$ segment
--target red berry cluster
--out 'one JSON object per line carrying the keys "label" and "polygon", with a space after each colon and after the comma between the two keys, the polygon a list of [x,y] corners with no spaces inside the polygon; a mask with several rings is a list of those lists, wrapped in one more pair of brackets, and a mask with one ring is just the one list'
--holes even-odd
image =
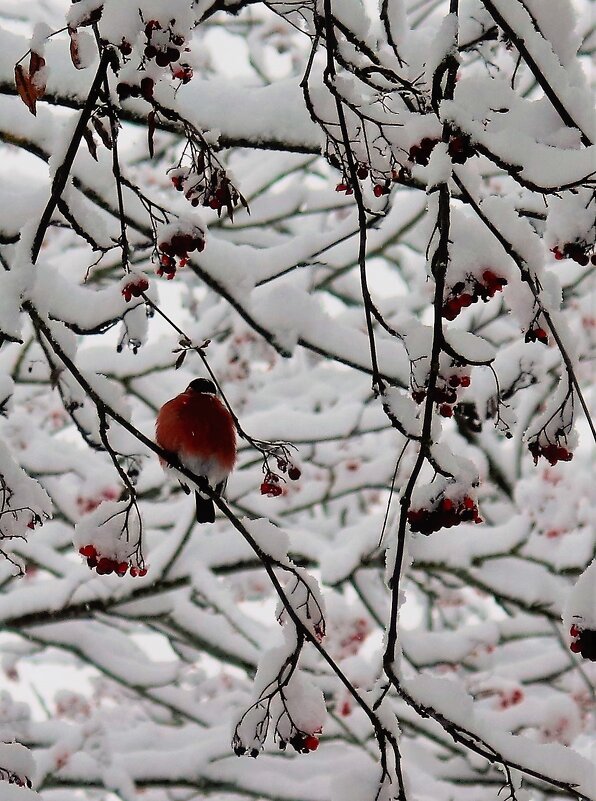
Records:
{"label": "red berry cluster", "polygon": [[184,192],[185,197],[193,207],[200,205],[220,212],[223,207],[234,208],[240,199],[240,195],[227,177],[224,171],[219,169],[210,170],[206,169],[203,161],[198,171],[188,168],[177,168],[171,175],[172,184],[177,191]]}
{"label": "red berry cluster", "polygon": [[[457,390],[459,387],[466,388],[470,386],[471,380],[469,375],[462,375],[455,373],[447,377],[438,376],[436,385],[431,393],[433,402],[439,406],[439,412],[442,417],[452,417],[453,413],[453,405],[457,400]],[[423,402],[427,395],[427,389],[423,388],[419,388],[412,391],[412,396],[415,402],[419,404]]]}
{"label": "red berry cluster", "polygon": [[[149,20],[145,26],[145,35],[146,41],[143,58],[143,66],[149,61],[154,60],[157,66],[164,68],[169,66],[173,77],[185,84],[193,78],[193,71],[190,66],[179,62],[182,50],[186,51],[190,48],[184,48],[184,37],[169,26],[164,28],[158,20]],[[154,79],[146,75],[141,80],[139,86],[120,81],[115,88],[120,100],[142,97],[150,102],[153,97],[155,83]],[[132,53],[132,45],[124,37],[118,48],[125,58]],[[176,20],[171,20],[172,25]]]}
{"label": "red berry cluster", "polygon": [[575,241],[577,242],[563,244],[562,249],[558,245],[550,249],[556,260],[571,259],[583,266],[587,266],[590,262],[596,266],[596,253],[589,254],[591,247],[584,241]]}
{"label": "red berry cluster", "polygon": [[138,297],[149,288],[149,283],[147,279],[141,276],[139,276],[125,285],[122,289],[122,294],[126,302],[130,301],[132,297]]}
{"label": "red berry cluster", "polygon": [[353,195],[353,189],[350,184],[348,180],[344,178],[341,182],[336,185],[335,190],[337,192],[343,192],[347,195]]}
{"label": "red berry cluster", "polygon": [[455,502],[448,498],[443,498],[434,509],[427,509],[409,510],[407,517],[411,531],[428,535],[443,528],[450,528],[462,522],[472,521],[476,523],[483,522],[479,515],[477,506],[470,496],[465,496],[461,501]]}
{"label": "red berry cluster", "polygon": [[[468,158],[476,155],[476,151],[471,144],[469,137],[459,134],[451,136],[448,145],[448,152],[453,162],[458,164],[462,164],[466,162]],[[440,139],[428,137],[424,137],[419,144],[412,146],[409,151],[409,160],[422,166],[427,166],[429,162],[432,151]]]}
{"label": "red berry cluster", "polygon": [[174,32],[170,26],[164,29],[159,21],[154,19],[148,21],[145,26],[146,45],[144,51],[145,58],[149,60],[154,60],[159,67],[165,67],[179,60],[184,42],[184,37],[178,33]]}
{"label": "red berry cluster", "polygon": [[539,457],[545,458],[552,466],[556,465],[558,461],[571,461],[573,457],[573,453],[563,446],[557,443],[552,443],[542,444],[537,437],[536,439],[529,443],[528,447],[533,457],[535,466],[538,462]]}
{"label": "red berry cluster", "polygon": [[125,57],[131,56],[132,50],[132,44],[123,37],[122,38],[121,43],[117,47],[121,54]]}
{"label": "red berry cluster", "polygon": [[349,655],[355,655],[360,649],[361,645],[370,633],[370,628],[366,618],[357,618],[353,623],[349,633],[342,637],[339,644],[341,649],[342,657]]}
{"label": "red berry cluster", "polygon": [[[260,487],[260,494],[269,497],[277,497],[283,493],[283,489],[280,483],[282,480],[281,476],[268,469],[263,480]],[[301,472],[298,467],[284,459],[278,459],[277,462],[278,469],[282,472],[287,474],[291,481],[297,481],[301,476]]]}
{"label": "red berry cluster", "polygon": [[269,497],[276,497],[282,494],[283,490],[280,484],[280,478],[276,473],[268,472],[260,486],[260,494]]}
{"label": "red berry cluster", "polygon": [[[373,192],[376,197],[381,197],[390,193],[392,183],[404,178],[403,168],[401,168],[399,173],[395,170],[391,170],[391,178],[385,178],[383,174],[379,173],[377,178],[374,177],[370,168],[367,164],[362,163],[356,166],[356,174],[359,180],[363,181],[370,176],[373,183]],[[336,185],[335,192],[343,192],[347,195],[353,194],[353,187],[349,178],[344,174],[341,182]],[[334,166],[340,166],[338,160],[330,157],[330,162]]]}
{"label": "red berry cluster", "polygon": [[98,552],[94,545],[90,544],[80,548],[79,553],[86,558],[87,564],[90,569],[96,571],[98,575],[108,575],[114,573],[119,576],[124,576],[130,570],[130,575],[134,577],[139,576],[144,576],[148,573],[146,568],[141,568],[131,564],[127,561],[121,561],[103,556]]}
{"label": "red berry cluster", "polygon": [[448,152],[453,163],[462,164],[466,162],[468,158],[477,155],[476,151],[471,144],[469,137],[459,135],[455,135],[450,138],[448,145]]}
{"label": "red berry cluster", "polygon": [[487,269],[482,272],[482,281],[469,274],[464,281],[458,282],[452,287],[448,297],[443,306],[442,313],[443,317],[448,320],[454,320],[462,309],[471,305],[481,299],[485,302],[491,298],[508,283],[506,279],[499,276],[491,270]]}
{"label": "red berry cluster", "polygon": [[166,275],[168,280],[174,279],[177,268],[185,266],[188,262],[188,256],[189,252],[197,251],[200,252],[205,248],[205,242],[202,233],[189,233],[181,232],[173,235],[169,240],[158,243],[158,248],[160,252],[160,266],[156,273],[161,276]]}
{"label": "red berry cluster", "polygon": [[522,690],[517,687],[510,692],[500,692],[499,705],[499,709],[506,709],[519,703],[524,699],[524,694]]}
{"label": "red berry cluster", "polygon": [[525,335],[524,339],[526,343],[538,341],[548,346],[548,335],[545,329],[540,326],[532,325],[528,330]]}
{"label": "red berry cluster", "polygon": [[591,661],[596,661],[596,631],[589,629],[585,629],[573,623],[570,628],[570,636],[573,638],[570,644],[570,650],[575,653],[579,653],[582,657]]}
{"label": "red berry cluster", "polygon": [[[317,750],[319,743],[319,739],[313,734],[309,734],[298,732],[290,738],[289,743],[296,752],[305,754]],[[286,740],[279,740],[279,747],[282,751],[286,749],[287,745]]]}
{"label": "red berry cluster", "polygon": [[391,189],[391,182],[388,180],[386,180],[382,183],[378,183],[374,185],[373,192],[376,197],[380,197],[389,194]]}
{"label": "red berry cluster", "polygon": [[424,137],[419,144],[412,146],[409,151],[409,160],[422,166],[427,166],[429,162],[431,153],[435,146],[440,140],[437,138]]}

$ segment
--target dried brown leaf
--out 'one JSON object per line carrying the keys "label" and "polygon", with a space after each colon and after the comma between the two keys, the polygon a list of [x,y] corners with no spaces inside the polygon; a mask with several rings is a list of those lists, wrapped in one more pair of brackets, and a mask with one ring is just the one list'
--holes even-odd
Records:
{"label": "dried brown leaf", "polygon": [[79,38],[76,29],[68,28],[68,32],[70,37],[70,54],[72,62],[76,69],[84,69],[80,56],[79,45]]}
{"label": "dried brown leaf", "polygon": [[92,123],[94,128],[101,140],[105,147],[109,150],[111,150],[113,146],[111,134],[107,127],[104,124],[102,120],[97,117],[92,117]]}
{"label": "dried brown leaf", "polygon": [[98,161],[97,152],[97,146],[91,131],[87,127],[83,131],[83,138],[84,138],[91,156],[95,161]]}
{"label": "dried brown leaf", "polygon": [[32,82],[29,75],[25,71],[21,65],[17,64],[15,67],[15,83],[17,91],[21,99],[29,109],[32,114],[36,117],[36,109],[37,91]]}

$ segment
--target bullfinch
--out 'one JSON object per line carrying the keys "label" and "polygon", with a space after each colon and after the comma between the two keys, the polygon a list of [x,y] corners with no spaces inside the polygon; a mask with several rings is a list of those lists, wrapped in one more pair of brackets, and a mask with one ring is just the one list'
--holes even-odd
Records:
{"label": "bullfinch", "polygon": [[[221,496],[236,460],[236,431],[233,417],[218,397],[215,385],[211,380],[199,378],[190,382],[186,390],[164,404],[159,411],[156,422],[156,441],[159,446],[175,455],[182,464],[198,476],[204,478],[217,494]],[[196,518],[199,523],[214,522],[215,512],[213,500],[195,491],[196,503]],[[189,488],[182,484],[185,491],[189,492]]]}

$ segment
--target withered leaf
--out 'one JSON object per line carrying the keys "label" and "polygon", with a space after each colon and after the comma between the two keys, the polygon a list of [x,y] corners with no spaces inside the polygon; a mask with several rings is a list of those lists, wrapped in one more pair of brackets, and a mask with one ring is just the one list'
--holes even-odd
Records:
{"label": "withered leaf", "polygon": [[97,146],[92,134],[92,133],[88,128],[84,128],[83,133],[83,138],[84,138],[91,156],[95,161],[98,161],[97,152]]}
{"label": "withered leaf", "polygon": [[233,211],[234,205],[232,197],[230,190],[229,184],[226,182],[223,186],[224,203],[225,203],[231,222],[233,222]]}
{"label": "withered leaf", "polygon": [[104,122],[97,117],[92,117],[92,123],[94,128],[101,140],[105,147],[109,150],[111,150],[113,146],[111,134],[107,127],[102,123]]}
{"label": "withered leaf", "polygon": [[79,38],[76,29],[70,28],[69,26],[68,31],[70,38],[70,54],[72,62],[76,69],[84,69],[80,56],[79,47]]}
{"label": "withered leaf", "polygon": [[179,369],[182,365],[186,357],[188,351],[184,349],[184,351],[180,353],[176,360],[175,365],[175,370]]}
{"label": "withered leaf", "polygon": [[238,193],[238,196],[241,203],[244,208],[247,212],[250,215],[250,211],[248,203],[241,193]]}
{"label": "withered leaf", "polygon": [[[31,52],[29,66],[29,78],[33,81],[39,71],[44,68],[46,63],[44,58],[35,52]],[[36,87],[39,82],[35,82]],[[45,84],[44,89],[45,91]]]}
{"label": "withered leaf", "polygon": [[18,94],[33,115],[36,116],[36,109],[37,91],[32,82],[29,76],[24,70],[21,64],[17,64],[15,67],[15,82]]}

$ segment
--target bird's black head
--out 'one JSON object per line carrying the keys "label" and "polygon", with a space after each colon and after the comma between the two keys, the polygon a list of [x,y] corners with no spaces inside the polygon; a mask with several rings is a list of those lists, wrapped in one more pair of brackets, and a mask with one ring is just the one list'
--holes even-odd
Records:
{"label": "bird's black head", "polygon": [[217,391],[215,385],[211,380],[203,378],[199,378],[194,380],[190,383],[188,388],[196,392],[203,393],[212,394],[216,394]]}

